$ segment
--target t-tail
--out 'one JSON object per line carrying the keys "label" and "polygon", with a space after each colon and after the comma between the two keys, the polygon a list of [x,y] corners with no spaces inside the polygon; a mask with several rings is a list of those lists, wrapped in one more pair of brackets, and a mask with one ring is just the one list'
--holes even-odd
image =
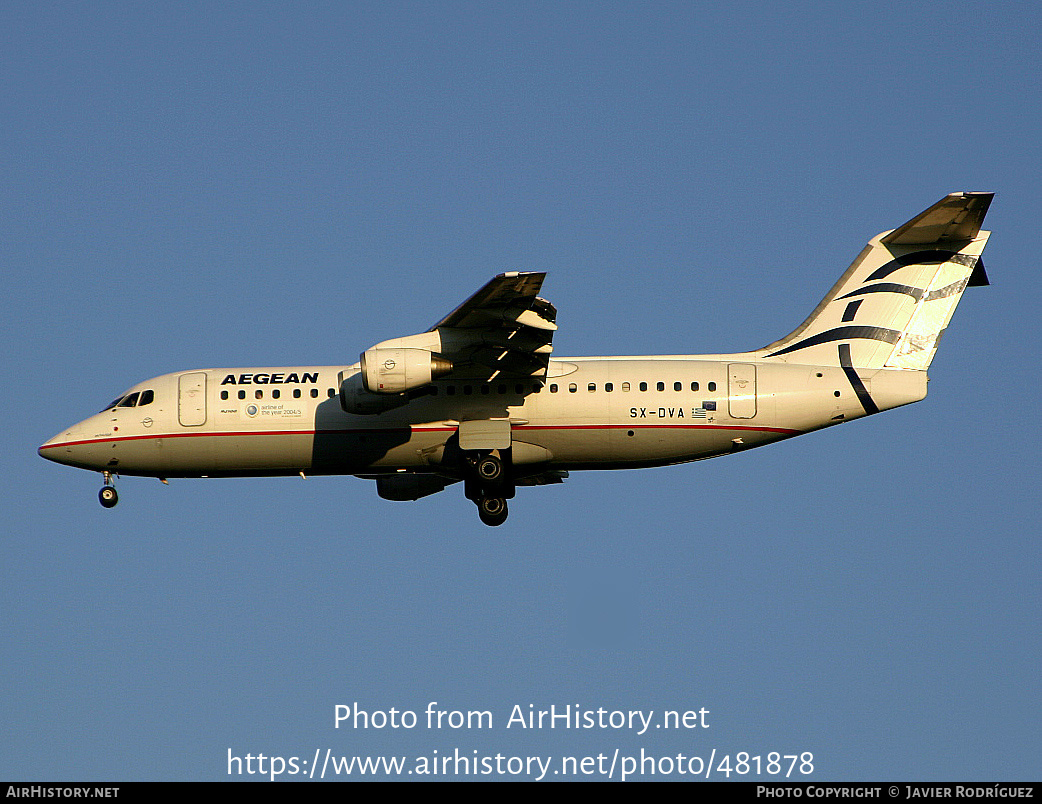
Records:
{"label": "t-tail", "polygon": [[994,194],[990,192],[952,193],[895,230],[875,236],[808,318],[790,334],[755,353],[761,358],[773,358],[789,363],[842,367],[856,377],[855,369],[899,369],[925,371],[931,363],[940,340],[966,287],[989,284],[980,255],[991,233],[980,229]]}

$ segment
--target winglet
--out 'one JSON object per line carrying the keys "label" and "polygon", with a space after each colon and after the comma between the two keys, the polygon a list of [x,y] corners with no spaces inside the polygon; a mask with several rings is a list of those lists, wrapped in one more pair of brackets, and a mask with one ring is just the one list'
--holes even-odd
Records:
{"label": "winglet", "polygon": [[887,245],[922,245],[955,241],[969,241],[977,237],[994,194],[990,192],[962,192],[950,194],[900,227],[881,238],[880,242]]}

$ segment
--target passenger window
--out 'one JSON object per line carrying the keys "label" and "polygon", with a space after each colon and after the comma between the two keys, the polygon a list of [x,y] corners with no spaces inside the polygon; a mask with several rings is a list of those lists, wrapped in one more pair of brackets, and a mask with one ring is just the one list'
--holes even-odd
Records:
{"label": "passenger window", "polygon": [[278,389],[273,389],[271,393],[273,399],[279,399],[280,397],[280,390]]}
{"label": "passenger window", "polygon": [[[521,384],[515,384],[515,393],[519,395],[524,394],[524,386]],[[538,390],[537,386],[534,390]]]}
{"label": "passenger window", "polygon": [[628,382],[623,382],[621,388],[622,392],[629,392],[631,388],[630,387],[630,383]]}
{"label": "passenger window", "polygon": [[263,390],[259,389],[255,391],[255,398],[259,400],[263,398]]}
{"label": "passenger window", "polygon": [[137,403],[140,394],[136,392],[127,396],[119,403],[119,407],[134,407]]}
{"label": "passenger window", "polygon": [[612,392],[614,387],[613,385],[614,384],[609,382],[605,384],[605,391],[608,392]]}
{"label": "passenger window", "polygon": [[709,382],[708,385],[708,390],[711,391],[715,391],[716,389],[716,383],[714,382]]}
{"label": "passenger window", "polygon": [[313,398],[317,398],[319,394],[318,389],[316,388],[311,388],[310,391],[310,396]]}
{"label": "passenger window", "polygon": [[641,382],[639,385],[639,390],[645,393],[648,389],[648,384],[645,382]]}
{"label": "passenger window", "polygon": [[293,392],[293,397],[298,400],[301,396],[301,391],[299,388],[295,388]]}
{"label": "passenger window", "polygon": [[333,398],[336,394],[336,392],[334,388],[329,388],[327,391],[327,397],[329,398]]}
{"label": "passenger window", "polygon": [[696,381],[691,383],[691,390],[694,391],[698,391],[699,389],[699,383]]}
{"label": "passenger window", "polygon": [[596,390],[596,384],[594,383],[589,383],[588,386],[588,391],[591,392],[595,392]]}
{"label": "passenger window", "polygon": [[659,381],[656,385],[657,391],[661,391],[660,392],[665,390],[665,386],[664,382]]}
{"label": "passenger window", "polygon": [[682,390],[682,383],[680,382],[674,382],[674,391],[678,392]]}
{"label": "passenger window", "polygon": [[550,383],[549,389],[551,393],[557,393],[558,391],[558,386],[556,383],[552,383],[551,385]]}
{"label": "passenger window", "polygon": [[577,392],[577,386],[574,382],[569,384],[569,389],[568,389],[570,393],[574,393]]}
{"label": "passenger window", "polygon": [[226,400],[229,398],[229,394],[227,390],[222,390],[220,396],[221,400]]}
{"label": "passenger window", "polygon": [[238,394],[238,399],[243,400],[246,398],[246,391],[244,390],[239,390],[237,396]]}

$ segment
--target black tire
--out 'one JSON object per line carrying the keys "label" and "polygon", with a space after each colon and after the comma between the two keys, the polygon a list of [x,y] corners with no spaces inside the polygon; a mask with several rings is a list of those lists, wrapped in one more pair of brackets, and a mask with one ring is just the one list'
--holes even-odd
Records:
{"label": "black tire", "polygon": [[484,497],[478,503],[479,517],[483,523],[489,526],[497,526],[502,524],[506,521],[508,514],[508,507],[505,499],[496,497]]}
{"label": "black tire", "polygon": [[479,459],[476,465],[476,473],[481,483],[485,484],[498,482],[503,477],[503,463],[497,456],[489,455]]}
{"label": "black tire", "polygon": [[113,508],[118,502],[118,495],[115,488],[112,486],[104,486],[99,492],[99,500],[102,506],[106,508]]}

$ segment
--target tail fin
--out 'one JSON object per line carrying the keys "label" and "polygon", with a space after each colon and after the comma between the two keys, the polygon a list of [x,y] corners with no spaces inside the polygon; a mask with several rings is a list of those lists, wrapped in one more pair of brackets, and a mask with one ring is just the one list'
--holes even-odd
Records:
{"label": "tail fin", "polygon": [[989,284],[980,255],[991,232],[979,230],[994,194],[989,192],[952,193],[900,227],[875,237],[801,326],[788,335],[757,352],[760,356],[807,364],[926,370],[933,358],[938,343],[966,286]]}

